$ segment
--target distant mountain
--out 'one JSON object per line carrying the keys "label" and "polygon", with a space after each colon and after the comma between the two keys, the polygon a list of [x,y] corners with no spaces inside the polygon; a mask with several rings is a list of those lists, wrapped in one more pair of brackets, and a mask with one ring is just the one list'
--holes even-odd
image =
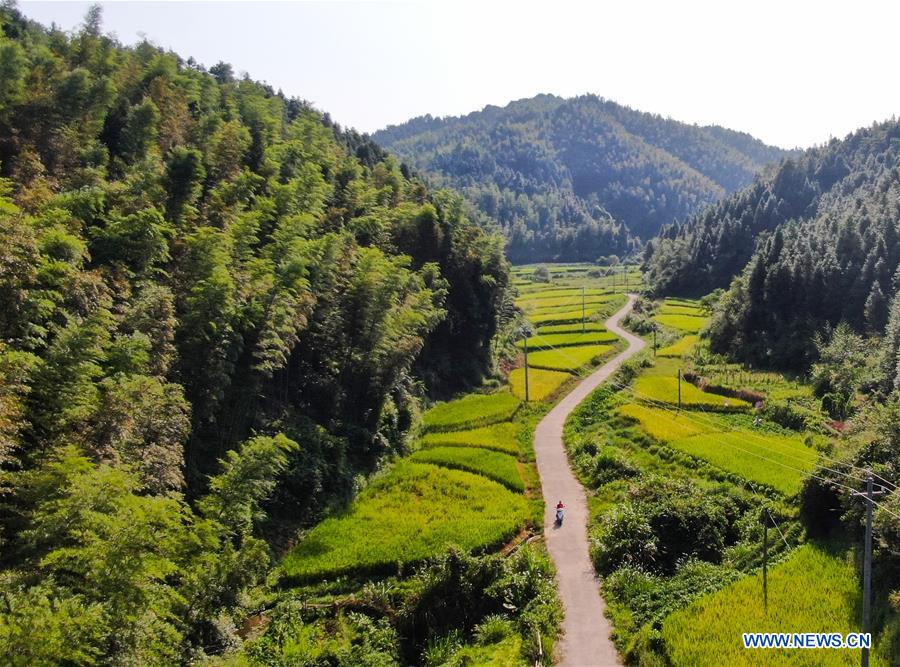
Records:
{"label": "distant mountain", "polygon": [[668,226],[647,248],[646,269],[655,290],[661,293],[699,293],[726,286],[738,275],[712,326],[713,347],[749,361],[803,368],[811,361],[815,333],[844,321],[858,331],[880,334],[895,310],[896,328],[900,332],[900,301],[896,301],[900,276],[900,121],[892,120],[862,130],[784,162],[779,169],[681,225]]}
{"label": "distant mountain", "polygon": [[700,127],[633,110],[593,95],[567,99],[550,95],[512,102],[503,108],[494,106],[460,117],[436,118],[426,115],[375,133],[374,139],[418,170],[431,176],[436,183],[459,189],[478,211],[501,226],[509,240],[508,253],[513,261],[553,260],[592,260],[603,254],[626,254],[657,233],[663,225],[685,217],[748,184],[763,167],[790,154],[784,150],[768,146],[749,135],[719,127]]}

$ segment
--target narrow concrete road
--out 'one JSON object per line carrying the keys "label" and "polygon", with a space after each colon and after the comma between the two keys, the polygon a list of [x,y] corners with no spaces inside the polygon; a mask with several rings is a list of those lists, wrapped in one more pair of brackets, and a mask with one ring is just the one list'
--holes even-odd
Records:
{"label": "narrow concrete road", "polygon": [[[589,555],[587,528],[589,516],[585,491],[572,472],[562,440],[563,427],[567,417],[587,396],[619,368],[621,364],[646,346],[644,341],[619,327],[619,323],[632,308],[636,296],[630,295],[627,304],[606,322],[607,329],[623,338],[629,344],[626,349],[582,381],[549,412],[536,428],[535,437],[536,464],[540,475],[545,503],[545,534],[549,551],[557,569],[558,589],[565,613],[562,637],[556,648],[556,664],[567,667],[602,667],[622,664],[611,640],[612,626],[604,614],[605,607]],[[556,504],[560,499],[567,507],[564,525],[557,530],[554,525]]]}

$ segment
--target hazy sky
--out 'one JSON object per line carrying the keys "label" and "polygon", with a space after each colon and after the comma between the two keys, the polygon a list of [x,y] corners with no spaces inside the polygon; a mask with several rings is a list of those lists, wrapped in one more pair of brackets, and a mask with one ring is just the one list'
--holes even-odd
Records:
{"label": "hazy sky", "polygon": [[[290,95],[310,100],[342,124],[367,132],[423,114],[456,115],[544,92],[565,96],[594,93],[632,107],[699,124],[715,124],[746,131],[770,143],[786,147],[813,145],[900,113],[900,6],[898,0],[731,0],[595,1],[582,3],[549,0],[540,3],[449,0],[376,2],[103,2],[105,29],[130,45],[145,35],[150,41],[210,66],[221,59]],[[69,30],[79,25],[89,2],[19,2],[20,9],[31,18]]]}

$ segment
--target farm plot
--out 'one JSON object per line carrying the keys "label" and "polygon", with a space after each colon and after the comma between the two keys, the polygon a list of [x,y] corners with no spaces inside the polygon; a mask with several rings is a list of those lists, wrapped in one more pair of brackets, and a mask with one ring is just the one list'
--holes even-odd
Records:
{"label": "farm plot", "polygon": [[[667,656],[675,667],[710,665],[748,666],[752,665],[837,667],[859,664],[859,651],[839,649],[744,649],[742,639],[743,632],[767,632],[788,633],[803,632],[846,633],[860,630],[857,624],[860,588],[851,560],[811,544],[800,547],[783,563],[771,569],[768,576],[768,609],[764,609],[761,572],[747,577],[668,616],[663,623],[661,634]],[[890,663],[875,647],[871,664],[885,666]]]}
{"label": "farm plot", "polygon": [[[619,338],[608,331],[587,331],[583,333],[577,332],[550,334],[539,333],[528,340],[529,349],[538,350],[542,348],[563,347],[581,346],[591,344],[615,342]],[[520,340],[515,343],[519,348],[524,348],[525,340]]]}
{"label": "farm plot", "polygon": [[[552,395],[574,376],[567,372],[534,368],[529,368],[529,400],[534,401],[541,401]],[[513,369],[509,376],[509,383],[513,394],[521,399],[525,398],[524,368]]]}
{"label": "farm plot", "polygon": [[478,474],[501,484],[513,491],[523,492],[525,487],[515,458],[511,455],[483,448],[451,446],[452,447],[435,447],[421,450],[413,454],[409,459],[413,461],[438,465],[451,469],[462,470]]}
{"label": "farm plot", "polygon": [[491,394],[471,394],[459,399],[450,402],[438,404],[424,415],[423,421],[426,431],[452,431],[489,425],[495,423],[510,420],[515,413],[520,403],[518,399],[509,392],[503,391]]}
{"label": "farm plot", "polygon": [[612,350],[613,345],[594,345],[537,351],[529,354],[529,363],[532,367],[542,369],[564,371],[575,371],[595,361]]}
{"label": "farm plot", "polygon": [[416,562],[440,552],[452,544],[468,551],[500,544],[514,535],[530,516],[529,504],[523,495],[511,492],[499,483],[468,472],[405,460],[397,463],[390,473],[377,479],[363,491],[345,514],[325,520],[312,529],[283,561],[282,568],[286,578],[295,581],[354,573],[395,571],[397,565]]}
{"label": "farm plot", "polygon": [[619,414],[639,422],[641,428],[654,438],[664,442],[668,442],[700,434],[713,432],[717,429],[710,425],[691,419],[690,414],[677,413],[636,403],[627,403],[618,409]]}
{"label": "farm plot", "polygon": [[[525,310],[540,308],[552,308],[556,307],[580,305],[582,301],[582,290],[572,290],[574,291],[553,294],[552,292],[548,293],[538,292],[517,300],[517,305]],[[585,290],[585,303],[603,303],[612,299],[614,295],[598,289]]]}
{"label": "farm plot", "polygon": [[519,453],[520,448],[517,438],[520,427],[516,423],[503,422],[489,426],[462,431],[426,433],[420,441],[423,448],[440,447],[476,447],[503,452],[514,455]]}
{"label": "farm plot", "polygon": [[708,318],[702,316],[698,316],[681,314],[657,314],[654,318],[658,323],[664,326],[681,331],[694,334],[698,333],[705,327],[708,322]]}
{"label": "farm plot", "polygon": [[581,322],[583,317],[590,318],[598,313],[603,312],[604,309],[595,307],[593,308],[589,307],[583,312],[580,307],[576,309],[568,311],[543,312],[528,315],[528,320],[535,325],[552,324],[562,324],[574,322]]}
{"label": "farm plot", "polygon": [[668,442],[669,446],[697,458],[704,460],[721,469],[735,474],[749,481],[763,484],[787,496],[792,496],[800,490],[806,474],[814,470],[818,454],[797,438],[735,432],[701,434]]}
{"label": "farm plot", "polygon": [[[739,411],[749,409],[750,404],[742,400],[704,392],[686,381],[681,381],[681,403],[684,408],[724,411]],[[645,375],[636,379],[634,386],[634,391],[637,398],[643,400],[658,401],[673,405],[678,405],[678,378],[669,376]]]}
{"label": "farm plot", "polygon": [[603,323],[597,322],[585,322],[583,325],[580,321],[575,323],[543,326],[537,330],[537,334],[543,336],[548,334],[565,333],[581,333],[584,327],[584,331],[603,332],[607,331]]}
{"label": "farm plot", "polygon": [[679,358],[684,356],[690,352],[696,346],[699,341],[699,336],[695,335],[688,335],[683,337],[674,343],[657,351],[657,356],[664,357]]}

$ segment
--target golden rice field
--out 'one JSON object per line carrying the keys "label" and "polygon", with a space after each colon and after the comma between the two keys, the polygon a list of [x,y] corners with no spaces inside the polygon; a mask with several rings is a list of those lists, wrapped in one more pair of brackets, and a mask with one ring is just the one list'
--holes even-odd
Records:
{"label": "golden rice field", "polygon": [[594,362],[614,349],[614,345],[593,345],[544,350],[529,353],[529,366],[539,369],[566,371],[575,371]]}
{"label": "golden rice field", "polygon": [[671,345],[661,348],[657,352],[657,356],[663,357],[680,358],[690,353],[699,341],[699,336],[695,335],[688,335],[681,338]]}
{"label": "golden rice field", "polygon": [[[689,382],[681,380],[681,404],[683,408],[725,411],[735,411],[746,410],[750,408],[750,404],[742,400],[701,391]],[[652,375],[646,375],[637,378],[634,384],[634,392],[637,399],[647,401],[657,401],[674,406],[678,405],[679,383],[677,377]]]}
{"label": "golden rice field", "polygon": [[518,441],[519,425],[511,422],[501,422],[490,426],[466,430],[446,432],[442,431],[427,433],[423,436],[420,442],[423,448],[460,446],[465,447],[479,447],[515,455],[519,453],[520,447]]}
{"label": "golden rice field", "polygon": [[470,550],[496,545],[512,537],[530,516],[529,503],[522,494],[512,492],[500,484],[477,474],[430,464],[401,460],[387,474],[377,479],[364,490],[344,514],[327,519],[314,527],[284,559],[282,569],[287,579],[296,581],[355,573],[396,571],[398,565],[416,562],[440,552],[451,545]]}
{"label": "golden rice field", "polygon": [[[744,578],[713,594],[702,597],[687,607],[668,616],[662,624],[661,636],[666,654],[674,667],[746,667],[762,665],[777,667],[833,667],[858,665],[861,651],[844,649],[744,649],[742,639],[743,632],[813,632],[838,633],[859,632],[860,585],[852,561],[842,553],[831,553],[811,543],[795,550],[785,562],[770,569],[768,579],[768,609],[764,608],[761,572]],[[878,648],[873,651],[871,665],[879,667],[887,667],[891,661]]]}
{"label": "golden rice field", "polygon": [[450,402],[438,404],[424,415],[423,421],[426,431],[450,431],[487,425],[508,420],[512,418],[518,408],[520,401],[508,391],[502,391],[491,394],[471,394]]}
{"label": "golden rice field", "polygon": [[663,442],[667,442],[717,430],[714,426],[708,425],[692,418],[691,414],[684,411],[678,413],[660,408],[656,408],[640,403],[629,403],[618,407],[619,414],[639,422],[641,428],[654,438]]}
{"label": "golden rice field", "polygon": [[[535,351],[544,348],[553,348],[579,346],[602,343],[609,343],[617,341],[618,337],[607,331],[587,331],[583,333],[579,332],[553,333],[547,334],[540,333],[528,339],[528,348]],[[519,348],[524,348],[525,340],[519,340],[516,344]]]}
{"label": "golden rice field", "polygon": [[[529,368],[529,401],[541,401],[551,396],[567,382],[573,379],[573,375],[567,372],[534,368]],[[513,394],[519,398],[525,400],[525,376],[523,368],[513,369],[509,376],[509,383]]]}
{"label": "golden rice field", "polygon": [[450,446],[451,447],[432,447],[418,451],[411,456],[410,460],[417,462],[434,464],[453,469],[462,470],[478,474],[502,484],[513,491],[521,492],[525,489],[516,458],[512,455],[485,448]]}

